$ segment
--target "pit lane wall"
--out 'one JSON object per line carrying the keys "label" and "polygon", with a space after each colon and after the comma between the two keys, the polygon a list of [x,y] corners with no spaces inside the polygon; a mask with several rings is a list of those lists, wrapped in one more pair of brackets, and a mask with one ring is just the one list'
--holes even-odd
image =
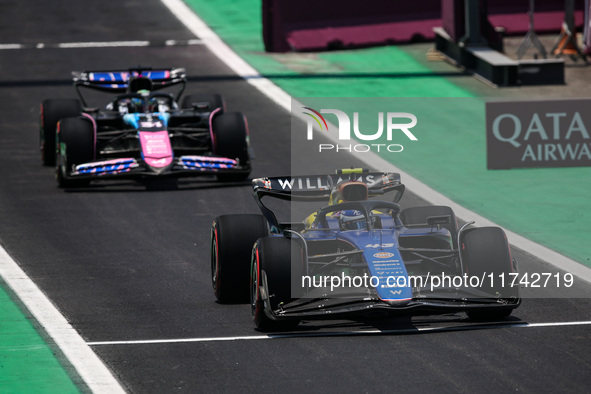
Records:
{"label": "pit lane wall", "polygon": [[[263,41],[267,52],[312,51],[384,45],[422,41],[434,39],[433,27],[443,26],[452,37],[459,39],[464,34],[464,0],[425,0],[409,2],[386,0],[371,0],[367,2],[344,2],[340,0],[297,0],[262,0]],[[524,35],[528,28],[528,1],[494,0],[484,2],[490,25],[503,28],[505,35]],[[560,30],[564,14],[564,0],[536,0],[535,5],[535,27],[537,33],[556,33]],[[575,5],[575,19],[577,26],[581,27],[583,15],[583,0],[576,0]],[[492,28],[490,34],[496,34]],[[483,14],[485,21],[487,16]]]}

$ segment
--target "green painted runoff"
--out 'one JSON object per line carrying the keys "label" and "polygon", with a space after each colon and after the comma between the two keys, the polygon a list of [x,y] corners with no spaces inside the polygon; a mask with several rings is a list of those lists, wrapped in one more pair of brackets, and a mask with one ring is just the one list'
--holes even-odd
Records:
{"label": "green painted runoff", "polygon": [[6,283],[0,283],[0,392],[17,394],[28,393],[60,394],[81,392],[74,383],[52,350],[38,333],[27,316],[25,316],[4,289]]}

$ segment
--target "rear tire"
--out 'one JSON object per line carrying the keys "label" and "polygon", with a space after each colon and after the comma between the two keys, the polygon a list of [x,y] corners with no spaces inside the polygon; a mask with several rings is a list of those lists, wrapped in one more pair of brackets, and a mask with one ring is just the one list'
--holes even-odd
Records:
{"label": "rear tire", "polygon": [[[461,247],[462,259],[466,273],[469,277],[476,276],[480,278],[485,277],[485,283],[479,289],[490,294],[490,298],[497,298],[509,300],[514,300],[519,297],[519,291],[517,286],[510,287],[511,278],[510,273],[516,272],[511,256],[508,242],[504,231],[497,227],[484,227],[465,230],[462,234]],[[476,321],[498,320],[508,317],[514,308],[501,306],[490,308],[484,308],[467,312],[468,317]],[[505,276],[504,286],[501,286],[500,274]],[[493,281],[492,286],[488,277],[492,274]]]}
{"label": "rear tire", "polygon": [[401,213],[401,219],[404,224],[423,224],[427,223],[427,218],[435,216],[444,216],[449,215],[452,221],[448,224],[443,224],[442,227],[448,229],[451,235],[453,249],[457,249],[458,243],[457,237],[458,231],[457,220],[455,214],[451,208],[447,206],[422,206],[418,207],[405,208]]}
{"label": "rear tire", "polygon": [[265,314],[265,303],[261,296],[260,287],[263,282],[263,275],[266,279],[269,303],[272,310],[278,309],[282,304],[286,304],[294,300],[292,292],[292,276],[296,278],[302,276],[303,254],[302,248],[296,241],[285,237],[265,237],[258,239],[252,252],[251,275],[251,305],[254,322],[258,329],[264,331],[278,331],[295,329],[299,323],[299,320],[285,320],[279,321],[273,320]]}
{"label": "rear tire", "polygon": [[77,99],[49,99],[43,101],[40,108],[40,144],[41,158],[44,165],[49,166],[55,166],[56,162],[56,129],[58,121],[63,118],[74,117],[82,114],[82,107],[81,102]]}
{"label": "rear tire", "polygon": [[198,110],[211,111],[221,107],[224,112],[226,108],[224,99],[220,94],[202,95],[196,94],[184,96],[181,103],[181,109],[192,109],[194,103],[207,103],[209,108],[197,108]]}
{"label": "rear tire", "polygon": [[[250,167],[250,158],[248,150],[248,135],[246,118],[240,112],[228,112],[214,117],[212,124],[213,132],[215,138],[214,145],[214,151],[216,155],[232,159],[238,159],[241,166]],[[238,174],[219,174],[218,179],[222,181],[242,181],[248,178],[250,172]]]}
{"label": "rear tire", "polygon": [[75,165],[86,163],[93,161],[95,156],[95,133],[93,124],[86,117],[69,118],[61,119],[58,124],[56,136],[56,140],[58,148],[57,158],[56,175],[58,183],[60,187],[74,187],[87,185],[90,181],[79,179],[68,179],[67,175]]}
{"label": "rear tire", "polygon": [[221,215],[213,221],[211,232],[211,266],[212,284],[215,296],[222,303],[248,303],[250,299],[249,279],[250,275],[250,259],[252,248],[257,239],[267,235],[267,225],[262,215],[252,214]]}

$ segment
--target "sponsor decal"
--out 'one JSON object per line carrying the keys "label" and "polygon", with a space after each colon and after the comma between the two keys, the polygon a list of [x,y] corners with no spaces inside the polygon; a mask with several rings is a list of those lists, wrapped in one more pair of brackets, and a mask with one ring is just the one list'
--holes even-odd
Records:
{"label": "sponsor decal", "polygon": [[487,168],[492,169],[501,169],[531,167],[560,167],[591,166],[591,113],[588,109],[591,104],[591,99],[571,100],[504,102],[486,102],[487,154]]}
{"label": "sponsor decal", "polygon": [[[310,177],[301,177],[279,178],[275,178],[271,180],[273,189],[284,190],[330,190],[330,181],[327,176],[314,176]],[[374,174],[359,174],[354,180],[366,183],[370,188],[382,180]],[[333,185],[346,180],[351,180],[351,176],[345,175],[343,176],[331,176]]]}
{"label": "sponsor decal", "polygon": [[168,159],[169,158],[163,158],[161,159],[154,159],[151,161],[151,165],[156,166],[165,165],[167,163]]}
{"label": "sponsor decal", "polygon": [[162,122],[159,120],[154,121],[150,120],[145,120],[147,121],[140,121],[139,123],[141,128],[162,128],[163,126]]}
{"label": "sponsor decal", "polygon": [[378,252],[373,255],[373,257],[383,259],[389,258],[395,256],[395,254],[388,252]]}
{"label": "sponsor decal", "polygon": [[393,243],[383,243],[379,244],[377,243],[375,244],[368,244],[364,247],[367,248],[382,248],[380,247],[386,248],[390,248],[395,246],[395,244]]}

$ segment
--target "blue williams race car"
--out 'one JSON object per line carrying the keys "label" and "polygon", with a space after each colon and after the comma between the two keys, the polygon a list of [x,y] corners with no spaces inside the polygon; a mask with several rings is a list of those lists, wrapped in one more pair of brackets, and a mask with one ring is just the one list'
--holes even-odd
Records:
{"label": "blue williams race car", "polygon": [[[294,329],[301,320],[322,319],[351,319],[375,316],[400,315],[423,315],[464,312],[473,320],[493,320],[505,318],[520,305],[519,288],[509,280],[517,271],[504,231],[496,227],[472,228],[469,223],[459,228],[453,210],[445,206],[425,206],[402,209],[398,204],[405,188],[399,174],[351,169],[328,175],[262,178],[252,180],[254,197],[263,215],[245,214],[218,216],[213,223],[211,233],[211,267],[213,288],[216,298],[223,303],[250,303],[256,326],[262,330]],[[285,221],[277,217],[287,212]]]}
{"label": "blue williams race car", "polygon": [[[56,166],[56,174],[59,185],[63,187],[84,185],[95,179],[120,178],[130,177],[143,178],[212,175],[223,181],[241,181],[247,178],[251,170],[248,129],[246,118],[239,112],[226,112],[223,98],[218,94],[198,94],[186,95],[180,100],[186,85],[186,74],[183,68],[154,69],[148,68],[136,68],[127,70],[73,72],[73,81],[79,99],[50,99],[42,101],[40,113],[40,145],[42,160],[45,165]],[[101,108],[90,108],[81,92],[81,88],[114,94],[112,98]]]}

